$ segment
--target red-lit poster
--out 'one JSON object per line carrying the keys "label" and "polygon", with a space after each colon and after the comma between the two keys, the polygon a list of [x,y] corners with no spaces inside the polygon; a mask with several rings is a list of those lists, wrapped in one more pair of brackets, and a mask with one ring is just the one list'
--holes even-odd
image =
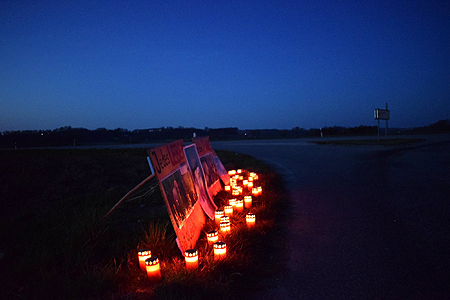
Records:
{"label": "red-lit poster", "polygon": [[195,144],[190,145],[185,147],[184,150],[189,167],[190,167],[194,182],[195,189],[196,189],[199,201],[203,209],[210,219],[214,220],[214,214],[217,207],[214,202],[208,191],[204,174],[202,166]]}
{"label": "red-lit poster", "polygon": [[211,146],[209,141],[209,137],[201,137],[193,139],[197,149],[200,159],[204,173],[208,189],[210,195],[216,195],[221,189],[219,178],[219,174],[217,169],[215,156],[216,156]]}
{"label": "red-lit poster", "polygon": [[178,245],[183,254],[186,249],[194,248],[205,222],[205,217],[201,206],[198,200],[198,195],[194,185],[194,181],[187,162],[183,149],[183,141],[179,140],[156,148],[149,149],[148,152],[153,168],[158,179],[163,197],[167,207],[171,221],[176,232]]}
{"label": "red-lit poster", "polygon": [[216,153],[213,151],[216,167],[218,172],[221,179],[225,185],[229,185],[230,183],[230,177],[227,171],[220,160]]}

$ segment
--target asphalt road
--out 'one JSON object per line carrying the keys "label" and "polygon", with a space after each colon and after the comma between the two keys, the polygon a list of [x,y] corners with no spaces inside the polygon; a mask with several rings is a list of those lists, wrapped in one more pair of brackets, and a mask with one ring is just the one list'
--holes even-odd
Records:
{"label": "asphalt road", "polygon": [[290,209],[283,226],[286,230],[284,238],[285,243],[286,271],[267,281],[265,287],[254,296],[260,299],[450,299],[450,135],[423,136],[426,140],[422,143],[406,147],[316,145],[306,140],[281,140],[237,142],[213,142],[212,147],[217,150],[228,150],[249,154],[268,163],[283,176],[290,194]]}

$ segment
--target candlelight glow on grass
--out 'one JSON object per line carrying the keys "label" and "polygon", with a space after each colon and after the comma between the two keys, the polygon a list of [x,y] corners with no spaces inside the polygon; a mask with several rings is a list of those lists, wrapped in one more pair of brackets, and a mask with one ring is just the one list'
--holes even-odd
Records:
{"label": "candlelight glow on grass", "polygon": [[[112,298],[117,299],[173,299],[173,294],[179,298],[198,299],[213,299],[215,294],[230,299],[241,299],[245,290],[236,282],[236,274],[246,274],[238,280],[252,288],[260,283],[259,261],[263,261],[266,256],[254,257],[259,251],[252,250],[265,244],[272,225],[270,218],[274,213],[272,194],[265,195],[253,202],[252,211],[258,215],[258,226],[253,231],[246,228],[245,214],[240,213],[230,216],[232,233],[226,236],[226,260],[215,260],[213,244],[220,240],[219,225],[209,218],[205,224],[204,231],[195,247],[198,251],[198,269],[188,273],[184,255],[177,246],[176,237],[161,194],[157,192],[150,195],[148,191],[154,188],[154,182],[148,182],[139,193],[144,197],[125,203],[106,220],[101,220],[105,214],[128,190],[121,185],[113,187],[106,192],[95,184],[89,185],[89,194],[77,184],[70,187],[71,197],[65,198],[67,191],[57,189],[51,198],[61,198],[70,205],[56,206],[43,195],[36,198],[43,209],[32,211],[37,217],[18,223],[28,211],[20,212],[20,218],[8,220],[7,225],[15,240],[4,240],[5,244],[21,260],[31,262],[23,266],[7,263],[9,252],[5,252],[3,261],[6,275],[4,288],[23,286],[24,276],[14,276],[14,274],[33,276],[33,281],[27,281],[28,287],[19,292],[6,291],[11,295],[15,292],[23,299],[31,299],[39,294],[48,299],[54,297],[54,290],[58,291],[64,299]],[[129,186],[136,186],[136,174],[148,174],[148,165],[141,163],[146,154],[142,149],[95,150],[81,150],[28,150],[8,156],[8,160],[20,159],[13,165],[20,166],[21,174],[9,174],[18,182],[22,182],[24,174],[32,174],[38,165],[51,170],[56,163],[65,167],[54,169],[56,178],[85,178],[87,183],[101,182],[101,186],[108,186],[118,178]],[[152,256],[158,256],[161,280],[152,284],[147,274],[147,265],[144,273],[138,261],[138,250],[151,249]],[[51,238],[42,238],[46,233],[36,221],[48,218],[48,224],[65,224],[51,231]],[[226,205],[231,194],[221,190],[213,199],[218,208]],[[80,165],[90,166],[92,162],[101,167],[100,178],[98,169],[83,168],[78,172],[70,172],[73,160]],[[252,158],[233,153],[222,162],[239,160],[241,156],[252,163]],[[264,175],[270,182],[270,191],[277,182],[266,176],[271,170],[266,169]],[[48,178],[36,177],[42,186],[49,186]],[[66,266],[76,260],[80,267],[67,270]],[[68,243],[47,243],[48,240],[61,240],[69,237]],[[216,231],[214,241],[209,241],[207,232]],[[55,185],[62,186],[68,182],[57,181]],[[48,262],[55,260],[62,263],[49,265]],[[31,252],[19,251],[30,247]],[[46,289],[51,282],[53,289]],[[247,173],[243,167],[244,178]],[[25,232],[27,238],[21,238]],[[116,172],[120,165],[121,172]],[[79,182],[74,179],[69,182]]]}

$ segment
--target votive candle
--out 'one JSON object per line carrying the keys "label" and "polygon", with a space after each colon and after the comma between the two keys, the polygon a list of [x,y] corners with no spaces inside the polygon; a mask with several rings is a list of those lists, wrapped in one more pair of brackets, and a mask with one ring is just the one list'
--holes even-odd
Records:
{"label": "votive candle", "polygon": [[151,253],[150,249],[139,249],[138,252],[138,256],[139,264],[140,268],[144,271],[146,270],[146,267],[145,260],[151,257]]}
{"label": "votive candle", "polygon": [[152,256],[145,261],[146,267],[147,275],[150,281],[155,282],[159,281],[161,278],[160,264],[159,260],[156,256]]}
{"label": "votive candle", "polygon": [[190,249],[185,251],[185,258],[186,268],[189,270],[193,270],[198,268],[198,250],[196,249]]}
{"label": "votive candle", "polygon": [[255,214],[251,213],[248,213],[246,216],[246,223],[248,228],[250,228],[254,226],[256,221],[256,217]]}
{"label": "votive candle", "polygon": [[221,259],[225,257],[226,257],[226,243],[222,241],[221,241],[214,243],[213,247],[214,249],[214,257],[217,261],[217,259]]}

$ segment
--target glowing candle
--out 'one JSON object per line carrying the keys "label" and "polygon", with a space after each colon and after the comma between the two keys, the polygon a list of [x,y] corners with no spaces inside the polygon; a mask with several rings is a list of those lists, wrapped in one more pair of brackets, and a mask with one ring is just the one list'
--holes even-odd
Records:
{"label": "glowing candle", "polygon": [[225,191],[231,191],[231,186],[229,185],[225,185],[224,188]]}
{"label": "glowing candle", "polygon": [[215,213],[215,220],[218,226],[220,223],[220,217],[224,216],[224,211],[222,210],[216,210]]}
{"label": "glowing candle", "polygon": [[256,188],[252,188],[252,193],[255,197],[256,196],[259,194],[258,188],[254,187]]}
{"label": "glowing candle", "polygon": [[237,189],[233,189],[232,194],[233,196],[237,196],[240,195],[240,191]]}
{"label": "glowing candle", "polygon": [[256,221],[256,217],[255,214],[251,213],[248,213],[246,216],[246,223],[248,228],[250,228],[254,226]]}
{"label": "glowing candle", "polygon": [[218,241],[218,232],[214,230],[207,232],[207,236],[208,244],[212,244]]}
{"label": "glowing candle", "polygon": [[258,175],[256,173],[252,172],[250,172],[249,177],[252,177],[252,182],[254,180],[258,180]]}
{"label": "glowing candle", "polygon": [[230,178],[230,186],[231,188],[235,186],[237,183],[236,179]]}
{"label": "glowing candle", "polygon": [[159,260],[156,256],[152,256],[145,261],[146,267],[147,275],[150,280],[150,281],[155,282],[159,281],[161,278],[160,264]]}
{"label": "glowing candle", "polygon": [[138,252],[138,256],[140,268],[144,271],[146,270],[145,260],[151,257],[151,253],[150,249],[139,249]]}
{"label": "glowing candle", "polygon": [[253,182],[254,178],[251,176],[248,177],[248,182]]}
{"label": "glowing candle", "polygon": [[234,175],[236,174],[236,170],[229,170],[228,173],[230,176],[233,175]]}
{"label": "glowing candle", "polygon": [[245,208],[250,208],[252,204],[252,196],[244,196],[244,204]]}
{"label": "glowing candle", "polygon": [[230,222],[230,217],[228,216],[222,216],[220,219],[221,224],[223,222]]}
{"label": "glowing candle", "polygon": [[224,214],[228,216],[231,216],[233,213],[233,206],[229,205],[225,206],[224,207]]}
{"label": "glowing candle", "polygon": [[243,185],[244,187],[248,186],[248,182],[250,182],[246,179],[247,180],[243,180]]}
{"label": "glowing candle", "polygon": [[213,248],[214,246],[214,257],[217,261],[217,259],[221,259],[225,257],[226,257],[226,243],[221,241],[214,243]]}
{"label": "glowing candle", "polygon": [[237,174],[241,174],[242,173],[242,169],[237,169]]}
{"label": "glowing candle", "polygon": [[252,191],[253,186],[253,182],[250,182],[249,180],[247,187],[249,191]]}
{"label": "glowing candle", "polygon": [[262,193],[262,187],[260,186],[257,187],[258,195],[261,195]]}
{"label": "glowing candle", "polygon": [[231,230],[231,226],[229,221],[225,221],[220,223],[220,230],[223,235],[227,235]]}
{"label": "glowing candle", "polygon": [[190,249],[185,251],[185,258],[186,268],[189,270],[193,270],[198,268],[198,253],[197,249]]}
{"label": "glowing candle", "polygon": [[229,205],[234,206],[236,205],[236,200],[238,199],[234,198],[233,199],[229,199],[228,202]]}
{"label": "glowing candle", "polygon": [[236,202],[235,209],[236,207],[236,211],[241,212],[243,212],[244,208],[244,201],[242,200],[237,200]]}

